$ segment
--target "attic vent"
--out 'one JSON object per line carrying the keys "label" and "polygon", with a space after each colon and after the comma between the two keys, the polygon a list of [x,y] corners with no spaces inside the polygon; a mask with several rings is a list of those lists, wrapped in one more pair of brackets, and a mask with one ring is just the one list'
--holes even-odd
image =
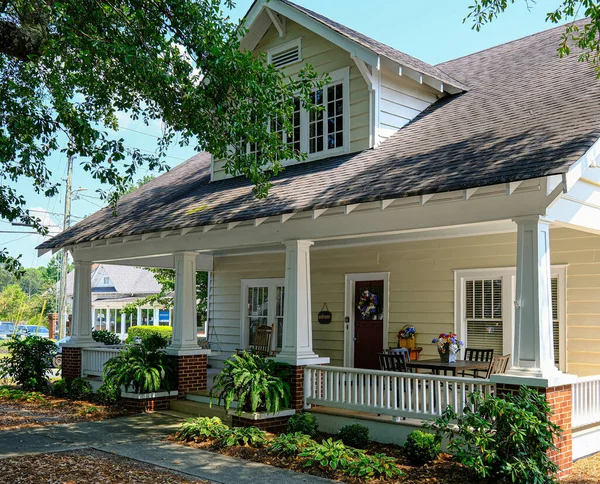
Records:
{"label": "attic vent", "polygon": [[301,43],[299,38],[298,40],[287,43],[268,52],[268,61],[277,68],[281,68],[288,65],[292,64],[301,60]]}

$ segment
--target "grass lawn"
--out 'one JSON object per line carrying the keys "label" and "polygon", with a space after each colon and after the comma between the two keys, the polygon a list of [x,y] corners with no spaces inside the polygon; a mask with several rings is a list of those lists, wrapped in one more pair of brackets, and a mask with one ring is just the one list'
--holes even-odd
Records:
{"label": "grass lawn", "polygon": [[168,484],[209,483],[205,481],[199,480],[158,467],[118,456],[88,449],[75,451],[52,453],[17,457],[17,458],[0,459],[0,483],[12,484],[17,483],[23,484],[52,483],[86,484],[91,483],[116,484]]}

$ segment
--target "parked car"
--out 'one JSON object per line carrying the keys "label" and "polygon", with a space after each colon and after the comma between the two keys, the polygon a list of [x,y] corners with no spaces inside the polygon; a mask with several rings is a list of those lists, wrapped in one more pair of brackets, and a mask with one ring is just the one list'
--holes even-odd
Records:
{"label": "parked car", "polygon": [[57,368],[57,367],[61,366],[62,362],[62,345],[70,340],[70,336],[68,336],[64,338],[57,341],[56,340],[57,351],[57,355],[54,357],[53,362],[53,367]]}
{"label": "parked car", "polygon": [[3,340],[8,338],[13,334],[15,330],[15,326],[14,323],[8,322],[0,322],[0,340]]}
{"label": "parked car", "polygon": [[44,338],[48,338],[50,337],[49,330],[46,328],[42,326],[31,325],[27,325],[26,328],[27,334],[31,335],[35,335]]}

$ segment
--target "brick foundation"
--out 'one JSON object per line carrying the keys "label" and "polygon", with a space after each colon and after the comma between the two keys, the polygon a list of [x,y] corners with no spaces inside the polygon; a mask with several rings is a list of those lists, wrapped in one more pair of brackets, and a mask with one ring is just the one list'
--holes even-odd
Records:
{"label": "brick foundation", "polygon": [[290,378],[290,403],[289,408],[299,411],[303,410],[304,402],[304,366],[298,366],[296,367],[292,367],[292,372]]}
{"label": "brick foundation", "polygon": [[176,382],[175,389],[178,389],[180,399],[185,398],[185,393],[202,390],[206,390],[207,386],[207,360],[208,358],[206,354],[195,355],[171,356],[175,361],[176,376],[175,374]]}
{"label": "brick foundation", "polygon": [[241,416],[234,415],[232,417],[232,427],[256,427],[262,430],[273,433],[282,433],[286,431],[288,421],[291,416],[280,416],[259,420],[255,420]]}
{"label": "brick foundation", "polygon": [[170,401],[177,399],[176,395],[169,396],[145,399],[122,398],[121,402],[126,409],[135,412],[149,412],[163,410],[169,410],[170,406]]}
{"label": "brick foundation", "polygon": [[[557,478],[563,478],[570,475],[573,467],[572,448],[572,385],[564,385],[562,386],[547,388],[536,388],[537,391],[544,395],[552,410],[552,414],[550,420],[561,427],[562,431],[561,437],[555,444],[559,450],[549,452],[553,462],[559,466],[560,470],[557,474]],[[496,389],[498,395],[513,394],[519,392],[520,387],[515,385],[497,384]]]}
{"label": "brick foundation", "polygon": [[81,377],[81,348],[71,347],[62,347],[62,378],[69,382],[76,378]]}

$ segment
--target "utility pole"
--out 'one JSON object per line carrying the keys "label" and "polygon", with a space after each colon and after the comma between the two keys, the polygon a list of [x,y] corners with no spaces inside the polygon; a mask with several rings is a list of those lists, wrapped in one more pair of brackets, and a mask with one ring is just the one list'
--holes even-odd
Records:
{"label": "utility pole", "polygon": [[[61,271],[59,303],[58,312],[59,310],[58,319],[59,339],[63,339],[65,337],[67,320],[66,317],[66,288],[68,269],[68,252],[64,249],[62,249]],[[72,189],[73,155],[68,158],[68,159],[64,215],[63,230],[67,230],[70,226],[71,199]]]}

